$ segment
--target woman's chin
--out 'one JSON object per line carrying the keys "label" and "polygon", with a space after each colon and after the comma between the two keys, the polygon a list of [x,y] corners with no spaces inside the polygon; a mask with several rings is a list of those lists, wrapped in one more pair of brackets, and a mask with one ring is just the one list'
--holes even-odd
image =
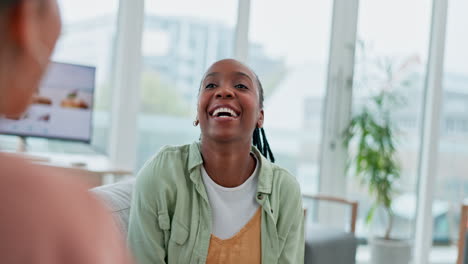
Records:
{"label": "woman's chin", "polygon": [[212,141],[221,143],[225,143],[237,141],[241,139],[242,138],[238,136],[240,135],[237,135],[231,132],[220,133],[218,132],[219,133],[214,133],[208,136],[203,137],[209,139]]}

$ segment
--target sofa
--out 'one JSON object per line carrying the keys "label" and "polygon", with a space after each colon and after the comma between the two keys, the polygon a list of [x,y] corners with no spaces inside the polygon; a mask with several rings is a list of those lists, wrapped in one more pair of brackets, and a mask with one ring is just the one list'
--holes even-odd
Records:
{"label": "sofa", "polygon": [[[355,257],[357,245],[357,240],[353,234],[339,230],[328,228],[318,225],[306,223],[305,263],[310,264],[355,264]],[[127,233],[132,193],[135,179],[131,178],[120,182],[91,189],[90,192],[102,200],[112,214],[114,219],[125,237]]]}

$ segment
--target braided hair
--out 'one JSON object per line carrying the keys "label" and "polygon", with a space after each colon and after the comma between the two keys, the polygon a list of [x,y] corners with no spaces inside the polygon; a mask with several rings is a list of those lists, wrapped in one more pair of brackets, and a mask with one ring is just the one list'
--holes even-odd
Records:
{"label": "braided hair", "polygon": [[[266,136],[264,128],[260,128],[256,127],[254,130],[253,134],[252,143],[262,154],[264,156],[268,159],[273,163],[275,162],[275,159]],[[259,98],[260,108],[263,109],[264,96],[263,87],[257,75],[254,72],[259,89]]]}

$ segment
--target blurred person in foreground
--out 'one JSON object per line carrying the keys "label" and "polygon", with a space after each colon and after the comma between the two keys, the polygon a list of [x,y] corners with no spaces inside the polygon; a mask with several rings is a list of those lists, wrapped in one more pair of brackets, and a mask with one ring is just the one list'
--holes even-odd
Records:
{"label": "blurred person in foreground", "polygon": [[[49,264],[62,263],[72,264],[77,263],[123,264],[130,263],[126,248],[116,226],[111,217],[95,198],[88,194],[86,187],[70,175],[58,175],[56,171],[31,164],[23,160],[0,153],[0,263],[45,263]],[[0,116],[14,117],[19,116],[26,110],[47,66],[61,29],[61,23],[56,0],[0,0]]]}

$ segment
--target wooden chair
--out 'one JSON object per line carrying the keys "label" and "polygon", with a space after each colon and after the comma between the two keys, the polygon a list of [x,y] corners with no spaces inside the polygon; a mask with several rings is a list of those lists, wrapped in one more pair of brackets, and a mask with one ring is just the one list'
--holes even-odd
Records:
{"label": "wooden chair", "polygon": [[463,204],[461,207],[461,216],[459,228],[458,249],[458,251],[457,264],[461,264],[464,262],[465,252],[464,254],[465,250],[466,232],[468,223],[468,204]]}
{"label": "wooden chair", "polygon": [[351,217],[349,227],[350,232],[353,234],[355,233],[356,224],[358,209],[358,203],[357,201],[349,200],[337,197],[318,194],[319,195],[309,195],[305,194],[304,193],[303,198],[308,199],[319,201],[324,201],[342,204],[351,206]]}
{"label": "wooden chair", "polygon": [[358,203],[355,201],[351,201],[336,197],[324,195],[303,195],[303,200],[314,200],[318,202],[322,201],[336,203],[351,206],[351,219],[349,225],[349,230],[340,230],[332,227],[316,224],[307,225],[305,237],[305,264],[356,264],[356,253],[358,242],[355,235],[357,212],[358,214]]}

